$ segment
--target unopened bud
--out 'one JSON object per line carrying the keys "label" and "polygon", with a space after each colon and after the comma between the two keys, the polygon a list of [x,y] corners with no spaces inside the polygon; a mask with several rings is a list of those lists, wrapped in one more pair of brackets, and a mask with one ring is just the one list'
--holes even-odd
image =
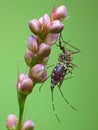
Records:
{"label": "unopened bud", "polygon": [[47,72],[44,65],[42,64],[36,64],[35,66],[30,69],[29,76],[30,78],[35,80],[35,82],[41,83],[45,81],[47,77]]}
{"label": "unopened bud", "polygon": [[33,86],[34,84],[32,80],[25,74],[19,74],[18,78],[17,87],[18,92],[23,93],[21,94],[27,95],[32,92]]}
{"label": "unopened bud", "polygon": [[29,35],[28,44],[27,45],[29,50],[34,51],[32,52],[37,52],[38,50],[38,46],[37,41],[35,37],[31,35],[30,37]]}
{"label": "unopened bud", "polygon": [[25,61],[27,64],[27,65],[31,67],[35,65],[37,61],[36,56],[37,58],[37,54],[35,53],[34,53],[28,49],[27,49],[25,53]]}
{"label": "unopened bud", "polygon": [[10,114],[7,118],[6,125],[8,129],[9,130],[16,130],[18,124],[18,120],[16,116],[14,114]]}
{"label": "unopened bud", "polygon": [[67,10],[65,6],[63,5],[61,5],[61,6],[53,10],[52,14],[51,15],[51,19],[54,20],[63,20],[67,15]]}
{"label": "unopened bud", "polygon": [[52,22],[51,21],[50,28],[50,33],[54,33],[55,34],[59,33],[63,30],[64,26],[60,21],[61,20],[56,20]]}
{"label": "unopened bud", "polygon": [[42,30],[42,33],[47,34],[48,33],[50,28],[49,27],[50,21],[50,17],[47,15],[49,14],[45,14],[44,16],[39,19],[39,20],[41,24],[42,28],[41,32]]}
{"label": "unopened bud", "polygon": [[51,48],[50,45],[43,43],[41,43],[39,47],[39,50],[37,54],[40,60],[41,59],[42,59],[48,56],[49,56],[50,52],[51,52]]}
{"label": "unopened bud", "polygon": [[25,121],[22,126],[22,130],[34,130],[34,122],[33,124],[32,120],[27,120],[29,121]]}
{"label": "unopened bud", "polygon": [[57,40],[59,36],[59,34],[55,34],[49,33],[46,37],[44,41],[46,43],[50,45],[51,47],[54,43],[55,45],[55,43]]}
{"label": "unopened bud", "polygon": [[39,35],[40,33],[41,27],[41,23],[38,21],[40,20],[34,19],[29,22],[29,27],[32,32],[36,35]]}

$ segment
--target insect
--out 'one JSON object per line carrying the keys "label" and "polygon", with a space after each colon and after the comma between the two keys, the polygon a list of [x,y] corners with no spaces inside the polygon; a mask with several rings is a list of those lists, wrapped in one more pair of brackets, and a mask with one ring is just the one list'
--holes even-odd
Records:
{"label": "insect", "polygon": [[[58,121],[60,122],[60,120],[56,112],[54,104],[53,91],[56,85],[57,85],[61,94],[65,101],[70,107],[76,111],[77,111],[77,109],[71,105],[70,105],[68,101],[64,96],[63,92],[61,90],[61,86],[64,80],[67,79],[72,78],[73,76],[73,72],[72,72],[74,67],[77,67],[77,65],[73,64],[72,61],[72,55],[81,51],[77,48],[71,45],[67,42],[64,41],[62,35],[63,34],[60,34],[59,39],[59,45],[57,45],[60,49],[62,52],[59,56],[58,58],[58,62],[56,66],[54,68],[51,75],[51,86],[50,86],[52,94],[52,104],[53,110]],[[65,46],[61,45],[64,43],[64,44],[69,46],[74,49],[76,50],[74,51],[73,51],[69,49],[65,48]],[[71,75],[72,76],[68,77],[65,78],[66,75],[70,73]]]}
{"label": "insect", "polygon": [[[57,85],[62,96],[64,100],[70,107],[76,111],[77,111],[77,109],[71,105],[67,99],[65,97],[61,89],[62,84],[64,80],[71,78],[74,76],[73,72],[73,68],[75,67],[79,67],[73,63],[72,62],[72,58],[73,54],[75,54],[81,51],[77,48],[73,46],[67,42],[64,41],[61,33],[60,32],[59,41],[59,45],[57,45],[60,49],[62,52],[63,53],[59,54],[58,58],[58,62],[57,64],[52,71],[51,75],[49,75],[47,79],[50,77],[51,77],[51,85],[50,85],[52,96],[52,107],[57,120],[60,122],[61,122],[56,112],[54,103],[54,99],[53,92],[56,85]],[[74,51],[73,51],[67,48],[65,48],[65,44],[66,45],[74,49],[76,50]],[[67,75],[69,75],[67,74],[72,74],[68,77],[65,76]],[[39,89],[40,91],[41,89],[41,88],[43,84],[42,84]]]}

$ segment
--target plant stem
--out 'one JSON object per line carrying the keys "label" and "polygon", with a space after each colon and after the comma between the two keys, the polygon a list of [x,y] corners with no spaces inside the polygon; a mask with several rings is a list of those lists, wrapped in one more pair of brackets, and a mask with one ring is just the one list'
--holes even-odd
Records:
{"label": "plant stem", "polygon": [[19,120],[17,128],[17,130],[21,130],[22,122],[24,109],[25,106],[26,96],[19,93],[18,92],[18,96],[19,110]]}

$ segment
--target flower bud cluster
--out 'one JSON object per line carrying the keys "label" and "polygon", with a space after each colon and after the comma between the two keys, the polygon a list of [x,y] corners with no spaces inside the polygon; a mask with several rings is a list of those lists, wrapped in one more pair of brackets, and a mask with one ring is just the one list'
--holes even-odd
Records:
{"label": "flower bud cluster", "polygon": [[36,35],[37,35],[42,39],[44,40],[47,34],[53,33],[51,35],[60,33],[64,27],[64,26],[61,22],[65,17],[66,19],[67,12],[66,7],[63,5],[57,8],[54,8],[49,18],[48,14],[46,14],[42,17],[38,19],[34,19],[29,22],[29,26],[31,31]]}
{"label": "flower bud cluster", "polygon": [[25,61],[26,63],[29,67],[29,72],[28,76],[25,74],[20,74],[18,78],[17,88],[18,92],[23,94],[27,95],[32,92],[32,90],[34,86],[36,83],[40,83],[44,82],[47,78],[47,71],[45,65],[46,67],[49,57],[49,56],[51,52],[51,46],[55,43],[64,27],[63,23],[62,25],[62,21],[65,17],[66,18],[67,13],[66,9],[67,8],[63,5],[59,7],[54,9],[53,10],[50,16],[50,18],[48,14],[46,14],[42,17],[38,19],[36,19],[30,20],[29,25],[29,27],[31,31],[33,34],[30,35],[28,39],[26,52],[25,53]]}
{"label": "flower bud cluster", "polygon": [[[11,114],[10,115],[9,114],[7,118],[6,125],[8,130],[19,130],[17,129],[18,123],[18,118],[15,116],[17,115]],[[34,130],[34,122],[33,124],[32,120],[28,120],[24,122],[23,121],[21,130]]]}
{"label": "flower bud cluster", "polygon": [[[47,72],[46,67],[51,51],[51,46],[56,43],[57,40],[60,34],[64,27],[63,23],[62,25],[62,20],[65,18],[67,13],[66,8],[64,5],[61,6],[57,8],[54,8],[50,16],[47,14],[43,14],[45,15],[38,19],[36,19],[30,20],[29,25],[29,27],[32,33],[28,38],[27,47],[24,58],[25,58],[25,61],[29,68],[29,72],[28,75],[24,74],[23,73],[18,75],[17,86],[18,99],[20,110],[21,111],[23,111],[26,97],[27,97],[27,95],[31,93],[36,83],[40,83],[44,82],[47,78]],[[25,121],[27,122],[22,123],[22,119],[23,113],[20,113],[20,115],[19,122],[15,115],[11,114],[8,116],[6,125],[8,129],[9,130],[34,130],[34,124],[31,120]]]}
{"label": "flower bud cluster", "polygon": [[40,83],[44,82],[47,78],[47,71],[45,65],[46,67],[49,57],[49,56],[51,52],[51,46],[55,43],[59,36],[59,33],[63,30],[64,26],[62,23],[62,21],[65,17],[66,19],[66,7],[62,5],[62,6],[59,7],[54,9],[53,10],[50,16],[50,18],[48,14],[46,14],[42,17],[38,19],[36,19],[30,20],[29,25],[29,27],[31,31],[33,34],[30,35],[28,39],[26,52],[25,53],[25,61],[26,63],[29,67],[29,73],[28,77],[26,74],[20,74],[18,77],[17,88],[18,92],[22,94],[27,95],[32,92],[33,88],[35,84],[36,83]]}
{"label": "flower bud cluster", "polygon": [[57,39],[58,39],[59,35],[63,29],[64,27],[63,23],[62,25],[62,21],[65,17],[66,18],[67,13],[66,9],[67,8],[63,5],[59,7],[54,9],[53,10],[50,16],[50,18],[48,14],[44,14],[41,18],[37,19],[34,19],[30,20],[29,25],[29,27],[31,31],[33,34],[30,35],[28,39],[26,52],[25,53],[25,59],[26,63],[29,67],[30,69],[29,73],[29,77],[33,80],[34,83],[41,83],[45,81],[47,77],[47,72],[45,68],[45,67],[47,64],[49,57],[49,56],[51,52],[51,46],[56,43]]}

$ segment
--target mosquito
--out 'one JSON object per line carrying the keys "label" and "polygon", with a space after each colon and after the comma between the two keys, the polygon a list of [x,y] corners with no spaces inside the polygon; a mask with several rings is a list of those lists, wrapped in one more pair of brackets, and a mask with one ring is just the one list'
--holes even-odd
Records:
{"label": "mosquito", "polygon": [[[55,106],[54,103],[54,98],[53,93],[55,86],[58,86],[60,92],[64,100],[70,107],[76,111],[77,111],[77,109],[71,105],[67,99],[65,97],[61,89],[62,84],[64,80],[72,78],[74,76],[73,72],[73,68],[75,67],[79,67],[76,64],[72,63],[73,54],[79,53],[80,51],[79,49],[70,44],[69,43],[69,42],[64,41],[61,33],[60,32],[59,40],[59,44],[57,45],[60,49],[63,52],[59,54],[58,58],[58,62],[53,69],[51,75],[48,76],[47,79],[50,77],[51,77],[51,85],[50,85],[52,96],[52,107],[57,120],[60,122],[61,122],[56,112]],[[70,47],[76,51],[74,51],[69,49],[64,46],[66,45]],[[69,74],[72,74],[70,75],[72,76],[68,77],[65,76]],[[44,85],[42,84],[39,89],[40,90],[42,89],[40,88]]]}
{"label": "mosquito", "polygon": [[[57,45],[60,49],[62,52],[63,53],[59,54],[58,58],[58,62],[57,64],[52,71],[51,78],[51,86],[50,86],[52,94],[52,105],[54,113],[58,121],[60,122],[60,120],[56,112],[55,108],[53,95],[53,91],[56,85],[57,85],[62,96],[64,100],[70,107],[76,111],[77,111],[77,109],[71,105],[67,99],[65,97],[61,89],[62,84],[64,80],[71,78],[74,76],[73,72],[73,68],[75,67],[79,67],[73,63],[72,62],[72,58],[73,54],[79,53],[80,51],[79,49],[73,46],[67,42],[64,41],[62,35],[63,34],[60,34],[59,39],[59,45]],[[76,50],[74,51],[73,51],[69,49],[65,48],[66,47],[64,45],[66,45],[71,47],[72,48]],[[67,74],[71,74],[71,76],[70,77],[66,77]],[[65,44],[63,45],[63,42]]]}

